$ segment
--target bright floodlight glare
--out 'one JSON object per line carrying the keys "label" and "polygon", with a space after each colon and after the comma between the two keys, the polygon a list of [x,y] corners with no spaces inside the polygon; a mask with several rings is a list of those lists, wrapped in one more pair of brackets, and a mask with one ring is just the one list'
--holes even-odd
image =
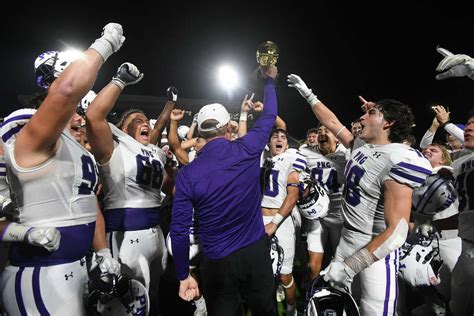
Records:
{"label": "bright floodlight glare", "polygon": [[227,90],[231,90],[235,88],[238,84],[238,77],[237,73],[234,68],[228,65],[224,65],[219,68],[218,73],[218,79],[219,83],[223,88]]}
{"label": "bright floodlight glare", "polygon": [[81,57],[83,52],[77,49],[71,48],[69,48],[66,50],[62,52],[67,56],[67,59],[73,61]]}

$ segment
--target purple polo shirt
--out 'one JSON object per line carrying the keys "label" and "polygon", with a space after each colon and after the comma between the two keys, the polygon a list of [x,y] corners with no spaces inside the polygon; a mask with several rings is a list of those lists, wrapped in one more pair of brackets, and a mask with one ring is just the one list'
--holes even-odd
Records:
{"label": "purple polo shirt", "polygon": [[189,275],[189,234],[192,223],[193,208],[199,238],[204,254],[210,259],[220,259],[261,239],[265,234],[261,210],[261,198],[259,178],[260,172],[260,156],[267,142],[275,121],[277,113],[277,101],[274,80],[266,79],[264,90],[264,109],[252,127],[245,136],[233,141],[222,138],[216,138],[206,144],[200,151],[198,157],[189,164],[181,168],[176,179],[176,190],[174,196],[170,232],[175,266],[178,279],[183,280]]}

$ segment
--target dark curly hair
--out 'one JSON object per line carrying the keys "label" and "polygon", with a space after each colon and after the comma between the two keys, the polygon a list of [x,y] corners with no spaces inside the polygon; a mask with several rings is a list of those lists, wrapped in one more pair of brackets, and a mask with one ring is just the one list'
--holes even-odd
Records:
{"label": "dark curly hair", "polygon": [[390,127],[390,131],[388,136],[390,141],[396,143],[401,143],[405,139],[411,134],[412,127],[414,126],[415,119],[411,109],[409,106],[399,101],[391,99],[383,99],[376,102],[377,107],[384,116],[384,119],[388,122],[393,122],[394,124]]}
{"label": "dark curly hair", "polygon": [[122,129],[127,118],[131,115],[135,113],[140,113],[146,116],[146,115],[143,110],[136,108],[131,108],[122,113],[116,125],[118,128]]}

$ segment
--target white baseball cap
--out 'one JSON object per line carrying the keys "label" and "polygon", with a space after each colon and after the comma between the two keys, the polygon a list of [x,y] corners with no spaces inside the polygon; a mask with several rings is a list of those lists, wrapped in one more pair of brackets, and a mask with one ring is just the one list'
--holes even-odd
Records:
{"label": "white baseball cap", "polygon": [[[203,106],[199,111],[197,120],[198,130],[200,132],[205,132],[214,130],[219,128],[227,124],[230,120],[230,116],[228,112],[225,107],[221,104],[217,103],[213,103]],[[218,124],[213,127],[203,129],[201,126],[203,122],[210,119],[218,120]]]}

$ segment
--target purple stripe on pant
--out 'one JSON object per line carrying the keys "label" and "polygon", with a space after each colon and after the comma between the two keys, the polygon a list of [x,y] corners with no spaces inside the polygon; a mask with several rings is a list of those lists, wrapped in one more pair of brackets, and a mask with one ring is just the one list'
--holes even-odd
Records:
{"label": "purple stripe on pant", "polygon": [[20,314],[23,316],[27,316],[27,314],[23,300],[22,296],[21,287],[21,283],[22,275],[25,267],[21,267],[16,274],[15,279],[15,293],[16,299]]}
{"label": "purple stripe on pant", "polygon": [[33,271],[32,283],[33,287],[33,293],[36,306],[38,310],[42,316],[49,316],[50,314],[46,308],[42,299],[41,294],[40,279],[40,275],[41,267],[35,267]]}

